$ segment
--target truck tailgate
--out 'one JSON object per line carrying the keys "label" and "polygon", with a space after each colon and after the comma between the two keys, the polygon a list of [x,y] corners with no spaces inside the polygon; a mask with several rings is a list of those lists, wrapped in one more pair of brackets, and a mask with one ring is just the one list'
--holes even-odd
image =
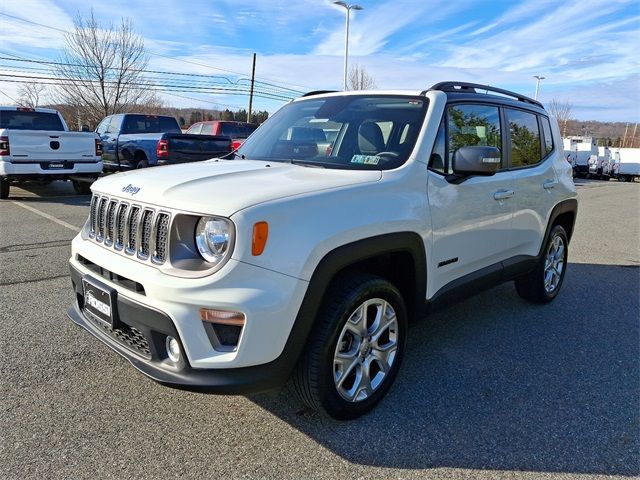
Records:
{"label": "truck tailgate", "polygon": [[174,163],[204,160],[225,155],[231,151],[231,141],[230,137],[205,135],[187,134],[165,134],[165,138],[169,141],[170,162]]}
{"label": "truck tailgate", "polygon": [[92,162],[98,161],[95,154],[95,134],[87,132],[39,131],[35,130],[5,130],[9,132],[11,161],[15,163],[24,162],[57,161]]}

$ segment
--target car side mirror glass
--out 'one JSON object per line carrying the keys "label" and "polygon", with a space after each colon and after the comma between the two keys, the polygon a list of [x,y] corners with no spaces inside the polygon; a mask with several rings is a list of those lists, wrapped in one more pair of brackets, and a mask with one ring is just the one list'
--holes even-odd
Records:
{"label": "car side mirror glass", "polygon": [[482,175],[489,176],[495,174],[500,167],[501,163],[501,154],[498,148],[490,146],[465,146],[455,150],[453,158],[452,167],[455,174],[460,175]]}

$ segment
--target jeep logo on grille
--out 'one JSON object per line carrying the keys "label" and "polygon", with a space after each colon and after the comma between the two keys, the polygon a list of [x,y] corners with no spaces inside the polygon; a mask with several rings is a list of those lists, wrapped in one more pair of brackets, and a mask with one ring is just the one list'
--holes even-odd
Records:
{"label": "jeep logo on grille", "polygon": [[122,188],[122,192],[131,194],[132,196],[139,192],[141,188],[137,187],[134,186],[130,184]]}

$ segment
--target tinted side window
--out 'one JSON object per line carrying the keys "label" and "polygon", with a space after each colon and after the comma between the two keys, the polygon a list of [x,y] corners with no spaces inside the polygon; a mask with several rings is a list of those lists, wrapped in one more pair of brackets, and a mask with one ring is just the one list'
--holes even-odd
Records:
{"label": "tinted side window", "polygon": [[186,133],[189,134],[200,134],[202,126],[202,124],[195,124],[190,127],[189,128]]}
{"label": "tinted side window", "polygon": [[448,108],[448,138],[449,148],[447,165],[451,165],[454,152],[461,147],[478,145],[485,146],[492,146],[502,150],[502,145],[500,125],[500,116],[498,107],[481,105],[455,105]]}
{"label": "tinted side window", "polygon": [[543,129],[544,139],[545,144],[544,147],[544,157],[553,151],[553,139],[549,119],[545,117],[540,117],[541,119]]}
{"label": "tinted side window", "polygon": [[107,132],[107,130],[111,121],[112,117],[105,117],[100,123],[96,129],[96,132],[101,135]]}
{"label": "tinted side window", "polygon": [[531,165],[538,163],[541,159],[541,138],[536,115],[531,113],[518,110],[506,109],[507,119],[510,131],[511,147],[511,155],[512,167],[519,167]]}
{"label": "tinted side window", "polygon": [[213,124],[203,124],[202,127],[202,129],[200,133],[204,135],[213,135]]}
{"label": "tinted side window", "polygon": [[115,115],[111,117],[111,120],[108,125],[106,131],[106,133],[118,133],[122,122],[123,116],[124,115],[118,114],[120,115]]}

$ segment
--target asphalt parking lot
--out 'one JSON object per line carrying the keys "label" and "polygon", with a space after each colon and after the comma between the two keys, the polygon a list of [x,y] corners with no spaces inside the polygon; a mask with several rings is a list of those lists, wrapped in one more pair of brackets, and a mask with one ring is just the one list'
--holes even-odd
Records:
{"label": "asphalt parking lot", "polygon": [[569,254],[570,265],[560,297],[549,306],[532,306],[519,299],[512,284],[506,284],[417,322],[412,328],[404,363],[394,388],[375,411],[356,421],[338,424],[307,410],[288,389],[252,397],[214,396],[172,390],[153,383],[67,318],[66,310],[72,299],[67,263],[70,241],[87,217],[89,197],[75,196],[70,184],[57,182],[47,187],[12,188],[12,198],[0,202],[0,448],[0,476],[7,479],[74,478],[439,478],[454,479],[631,477],[640,473],[640,184],[579,181],[580,212]]}

